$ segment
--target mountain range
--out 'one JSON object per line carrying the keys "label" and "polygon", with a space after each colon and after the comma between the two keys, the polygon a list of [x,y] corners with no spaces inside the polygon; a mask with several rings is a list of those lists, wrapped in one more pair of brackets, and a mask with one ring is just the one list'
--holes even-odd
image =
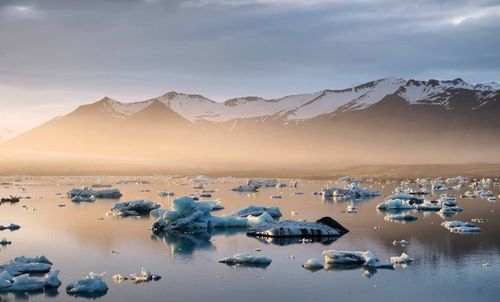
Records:
{"label": "mountain range", "polygon": [[266,99],[254,96],[231,99],[224,102],[217,102],[200,95],[170,92],[158,97],[139,102],[125,103],[106,97],[96,102],[84,105],[63,116],[57,117],[42,125],[5,142],[1,146],[7,148],[109,155],[153,159],[166,159],[219,166],[246,165],[250,167],[304,165],[315,167],[353,163],[417,163],[497,161],[500,148],[500,84],[494,83],[472,85],[460,79],[444,81],[431,79],[427,81],[408,80],[399,78],[387,78],[340,90],[325,90],[309,94],[291,95],[276,99]]}

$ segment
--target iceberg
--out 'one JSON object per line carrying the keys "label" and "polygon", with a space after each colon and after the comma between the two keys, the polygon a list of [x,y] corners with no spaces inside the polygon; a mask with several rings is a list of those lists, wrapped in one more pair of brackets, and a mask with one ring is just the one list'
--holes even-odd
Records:
{"label": "iceberg", "polygon": [[107,293],[108,287],[106,283],[102,279],[102,274],[96,274],[91,272],[88,276],[83,279],[77,281],[66,286],[66,292],[71,295],[80,296],[78,295],[87,296],[100,296]]}
{"label": "iceberg", "polygon": [[395,200],[403,200],[407,201],[410,205],[416,204],[420,204],[424,202],[424,199],[422,198],[417,197],[410,194],[406,194],[398,193],[400,194],[395,194],[391,195],[386,198],[386,201]]}
{"label": "iceberg", "polygon": [[247,183],[247,185],[251,186],[258,189],[258,188],[265,187],[274,187],[278,186],[279,182],[275,179],[249,179]]}
{"label": "iceberg", "polygon": [[411,209],[415,208],[406,200],[400,199],[392,199],[380,203],[376,206],[377,210],[386,210],[390,211],[397,210],[404,210]]}
{"label": "iceberg", "polygon": [[271,258],[265,256],[261,256],[255,255],[249,252],[244,252],[246,253],[239,253],[235,254],[231,257],[227,257],[219,260],[220,263],[223,263],[229,265],[235,265],[256,266],[267,266],[271,264],[272,260]]}
{"label": "iceberg", "polygon": [[441,224],[444,227],[453,233],[478,233],[482,230],[481,229],[475,225],[469,222],[465,222],[456,220],[454,221],[446,221]]}
{"label": "iceberg", "polygon": [[310,258],[312,259],[308,259],[304,264],[303,262],[302,267],[308,270],[314,271],[323,269],[324,267],[323,263],[322,263],[318,260],[314,258]]}
{"label": "iceberg", "polygon": [[31,291],[35,291],[42,290],[45,288],[55,288],[60,286],[61,282],[58,278],[59,271],[58,270],[48,273],[42,278],[32,277],[28,274],[22,274],[15,277],[7,271],[2,271],[0,274],[0,292],[5,291],[10,292]]}
{"label": "iceberg", "polygon": [[407,264],[414,261],[414,259],[409,256],[405,253],[402,253],[401,256],[395,256],[390,258],[391,263],[396,264]]}
{"label": "iceberg", "polygon": [[429,201],[425,201],[421,204],[419,204],[415,206],[415,209],[419,211],[438,211],[442,209],[442,207],[441,205],[437,203],[433,203]]}
{"label": "iceberg", "polygon": [[272,217],[274,218],[278,218],[282,216],[282,214],[279,208],[277,207],[269,207],[269,208],[262,206],[256,206],[252,205],[241,209],[237,211],[232,213],[232,215],[240,217],[257,216],[259,216],[266,212]]}
{"label": "iceberg", "polygon": [[258,191],[257,188],[251,185],[240,185],[240,186],[233,188],[232,191],[241,192],[256,192]]}
{"label": "iceberg", "polygon": [[95,196],[93,195],[77,195],[71,198],[72,203],[73,202],[94,202],[95,200]]}
{"label": "iceberg", "polygon": [[215,228],[242,227],[250,227],[268,221],[274,221],[273,217],[265,211],[260,216],[252,216],[242,217],[234,215],[212,216],[210,212],[214,209],[214,204],[210,202],[198,202],[187,196],[177,198],[172,201],[172,205],[169,210],[153,212],[153,215],[161,215],[153,225],[152,230],[156,233],[163,231],[172,231],[179,230],[183,231],[192,230],[205,230]]}
{"label": "iceberg", "polygon": [[153,274],[149,271],[144,268],[142,268],[141,271],[141,273],[136,274],[132,274],[130,275],[130,279],[135,283],[139,283],[153,281],[157,281],[161,279],[161,276]]}
{"label": "iceberg", "polygon": [[329,217],[323,217],[315,222],[286,220],[281,222],[273,220],[267,221],[257,225],[246,233],[250,236],[265,237],[301,237],[305,238],[312,237],[317,237],[340,236],[348,232],[348,230],[335,220]]}
{"label": "iceberg", "polygon": [[135,216],[143,214],[149,214],[153,210],[160,209],[161,205],[152,201],[146,200],[137,200],[133,201],[130,201],[115,203],[108,213],[109,215],[114,216]]}
{"label": "iceberg", "polygon": [[76,196],[88,197],[93,196],[96,198],[117,199],[121,197],[122,196],[121,192],[117,189],[94,190],[90,187],[84,187],[80,189],[76,188],[72,189],[67,192],[68,197],[72,198]]}
{"label": "iceberg", "polygon": [[52,262],[51,262],[44,256],[39,256],[32,258],[21,256],[22,257],[17,257],[2,265],[0,265],[0,270],[3,270],[14,276],[16,276],[28,273],[45,273],[49,272],[52,266]]}
{"label": "iceberg", "polygon": [[349,265],[347,266],[356,265],[361,265],[365,267],[374,268],[391,268],[393,264],[388,264],[380,263],[379,260],[372,252],[368,251],[363,252],[361,251],[345,251],[329,250],[325,250],[322,254],[325,258],[325,265],[340,266]]}

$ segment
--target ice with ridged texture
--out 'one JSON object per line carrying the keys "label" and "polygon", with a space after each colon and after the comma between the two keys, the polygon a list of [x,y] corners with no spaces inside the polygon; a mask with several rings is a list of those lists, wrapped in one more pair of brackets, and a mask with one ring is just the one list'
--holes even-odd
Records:
{"label": "ice with ridged texture", "polygon": [[0,265],[0,270],[5,270],[10,274],[15,276],[27,273],[45,273],[50,271],[52,264],[45,256],[39,256],[32,258],[21,256],[22,257],[17,257],[2,265]]}
{"label": "ice with ridged texture", "polygon": [[380,263],[378,258],[370,251],[346,251],[330,250],[326,250],[321,254],[324,256],[326,265],[340,266],[349,265],[361,265],[365,267],[372,268],[391,268],[393,265],[385,263]]}
{"label": "ice with ridged texture", "polygon": [[406,200],[398,199],[391,199],[393,200],[389,200],[379,203],[376,208],[379,210],[404,210],[411,209],[415,208]]}
{"label": "ice with ridged texture", "polygon": [[279,238],[290,237],[301,237],[305,238],[310,237],[326,237],[330,236],[332,237],[341,236],[349,231],[341,225],[341,224],[329,217],[324,217],[315,222],[286,220],[281,222],[273,220],[262,223],[257,225],[252,229],[247,232],[247,235],[261,237],[275,237]]}
{"label": "ice with ridged texture", "polygon": [[274,218],[278,218],[282,216],[282,214],[279,208],[277,207],[269,207],[251,205],[251,206],[246,207],[239,210],[233,213],[232,214],[232,215],[240,217],[255,216],[259,216],[266,212],[271,216]]}
{"label": "ice with ridged texture", "polygon": [[152,201],[148,200],[137,200],[133,201],[130,201],[115,203],[108,213],[109,215],[114,216],[136,216],[142,214],[149,214],[152,210],[159,209],[161,205]]}
{"label": "ice with ridged texture", "polygon": [[93,196],[96,198],[109,199],[117,199],[121,197],[122,196],[121,192],[117,189],[94,190],[90,187],[84,187],[80,189],[76,188],[71,189],[67,193],[68,197],[72,198],[76,196],[88,197]]}
{"label": "ice with ridged texture", "polygon": [[271,264],[272,260],[271,258],[265,256],[255,255],[249,252],[245,252],[247,253],[239,253],[235,254],[231,257],[227,257],[220,260],[219,261],[220,263],[224,263],[230,265],[236,265],[259,266],[267,266]]}
{"label": "ice with ridged texture", "polygon": [[245,227],[251,227],[269,221],[274,221],[273,217],[265,211],[260,216],[253,216],[241,217],[233,215],[213,216],[210,214],[214,207],[213,203],[199,202],[188,196],[173,199],[171,208],[162,212],[157,210],[153,215],[161,215],[154,224],[152,228],[154,232],[179,230],[183,231],[192,230],[207,230],[213,228]]}
{"label": "ice with ridged texture", "polygon": [[74,295],[84,295],[103,294],[108,291],[108,287],[106,283],[102,279],[103,274],[96,274],[91,272],[88,276],[83,279],[77,281],[69,284],[66,288],[66,293]]}
{"label": "ice with ridged texture", "polygon": [[478,233],[482,230],[481,229],[475,225],[469,222],[465,222],[456,220],[454,221],[446,221],[441,224],[444,227],[453,233]]}

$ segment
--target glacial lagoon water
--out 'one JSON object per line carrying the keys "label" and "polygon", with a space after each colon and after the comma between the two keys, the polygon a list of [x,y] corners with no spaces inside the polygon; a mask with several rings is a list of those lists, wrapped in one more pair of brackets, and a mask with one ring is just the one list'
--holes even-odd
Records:
{"label": "glacial lagoon water", "polygon": [[[226,209],[213,213],[218,216],[249,205],[279,206],[284,214],[282,219],[300,219],[315,220],[324,216],[331,216],[351,231],[333,242],[302,243],[292,240],[261,240],[247,236],[243,230],[216,231],[209,233],[155,236],[149,229],[155,219],[148,217],[115,218],[104,215],[117,200],[99,199],[92,203],[73,203],[65,194],[70,188],[86,186],[99,182],[111,184],[123,192],[122,200],[149,199],[169,207],[173,197],[160,198],[157,193],[162,190],[173,191],[178,196],[196,193],[192,183],[185,178],[158,177],[141,177],[149,184],[116,184],[119,180],[136,178],[115,177],[1,177],[0,195],[4,197],[10,195],[25,197],[18,204],[0,204],[0,224],[7,225],[12,222],[21,225],[21,229],[11,232],[7,230],[0,232],[0,237],[10,240],[13,244],[0,248],[0,264],[21,255],[29,256],[46,255],[54,264],[52,269],[59,269],[63,285],[56,291],[37,293],[0,293],[1,301],[70,301],[78,299],[67,295],[64,289],[67,284],[86,276],[90,272],[106,272],[104,278],[109,287],[107,294],[97,299],[101,301],[383,301],[393,300],[418,301],[498,301],[500,294],[500,212],[497,205],[482,198],[458,198],[458,204],[464,211],[450,218],[468,222],[472,218],[483,218],[484,223],[476,224],[483,230],[477,235],[452,234],[440,225],[443,219],[435,213],[414,212],[418,220],[402,224],[383,220],[385,215],[374,208],[400,183],[395,182],[384,184],[365,182],[364,186],[381,191],[382,196],[352,202],[359,208],[357,213],[344,213],[350,201],[326,200],[311,193],[328,186],[339,186],[332,181],[316,180],[300,180],[298,187],[265,188],[254,194],[231,192],[231,188],[244,183],[246,179],[229,178],[215,179],[206,188],[215,190],[212,200],[220,199]],[[311,272],[302,268],[301,264],[310,258],[322,259],[321,252],[327,249],[372,251],[383,261],[405,252],[417,260],[406,267],[398,266],[393,270],[366,271],[362,268],[342,269]],[[272,264],[266,268],[231,266],[219,263],[219,259],[241,252],[262,249],[258,253],[272,258]],[[157,282],[134,284],[129,281],[117,283],[110,278],[117,273],[126,275],[140,271],[142,266],[163,277]],[[407,247],[396,246],[391,242],[403,239],[410,241]],[[499,193],[499,187],[490,187],[496,197]],[[465,190],[448,192],[458,197]],[[282,194],[282,199],[270,199],[275,194]],[[279,180],[291,184],[292,180]]]}

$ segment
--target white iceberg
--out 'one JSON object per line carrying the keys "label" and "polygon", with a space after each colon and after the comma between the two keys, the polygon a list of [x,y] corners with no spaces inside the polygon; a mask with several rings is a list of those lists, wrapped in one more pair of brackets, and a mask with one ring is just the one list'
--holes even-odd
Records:
{"label": "white iceberg", "polygon": [[303,268],[313,271],[319,270],[324,268],[324,265],[318,260],[314,258],[310,258],[312,259],[309,259],[305,262],[302,265]]}
{"label": "white iceberg", "polygon": [[71,198],[72,203],[73,202],[94,202],[95,200],[95,196],[93,195],[77,195]]}
{"label": "white iceberg", "polygon": [[396,264],[407,264],[414,261],[414,259],[409,256],[405,253],[402,253],[401,256],[395,256],[390,258],[391,263]]}
{"label": "white iceberg", "polygon": [[157,280],[161,279],[161,276],[153,274],[149,271],[144,268],[142,268],[141,271],[141,273],[135,274],[131,274],[130,276],[130,280],[131,278],[132,282],[137,283],[153,281],[157,281]]}
{"label": "white iceberg", "polygon": [[271,258],[264,256],[255,255],[249,252],[245,252],[247,253],[239,253],[235,254],[231,257],[227,257],[220,260],[219,261],[220,263],[224,263],[230,265],[236,265],[259,266],[267,266],[271,264],[272,260]]}
{"label": "white iceberg", "polygon": [[453,233],[477,233],[481,231],[481,229],[475,225],[469,222],[465,222],[456,220],[454,221],[446,221],[441,224],[444,227]]}
{"label": "white iceberg", "polygon": [[66,293],[74,295],[99,295],[104,294],[108,291],[108,287],[106,283],[102,279],[102,274],[96,274],[91,272],[88,276],[83,279],[77,281],[66,286]]}
{"label": "white iceberg", "polygon": [[325,264],[328,265],[338,266],[351,265],[361,265],[365,267],[372,268],[390,268],[393,266],[390,264],[380,263],[379,260],[372,252],[368,251],[363,252],[361,251],[347,251],[329,250],[325,250],[322,254],[325,258]]}
{"label": "white iceberg", "polygon": [[263,187],[275,187],[279,184],[277,180],[275,179],[249,179],[247,185],[252,186],[257,189]]}
{"label": "white iceberg", "polygon": [[172,205],[169,210],[153,212],[153,215],[161,215],[153,225],[152,230],[156,232],[167,230],[171,231],[176,230],[199,230],[215,228],[242,227],[251,227],[261,223],[274,220],[271,215],[266,212],[258,216],[252,216],[242,217],[234,215],[212,216],[210,212],[214,209],[214,204],[209,202],[198,202],[190,197],[185,196],[177,198],[172,201]]}
{"label": "white iceberg", "polygon": [[130,201],[115,203],[108,213],[113,216],[136,216],[142,214],[149,214],[152,210],[159,209],[161,205],[152,201],[148,200],[136,200],[134,201]]}
{"label": "white iceberg", "polygon": [[415,206],[415,209],[419,211],[438,211],[442,209],[442,207],[441,205],[437,203],[433,203],[429,201],[425,201],[421,204],[419,204]]}
{"label": "white iceberg", "polygon": [[411,209],[415,208],[406,200],[400,199],[392,199],[379,203],[376,208],[379,210],[390,210],[388,211],[395,210],[404,210]]}

